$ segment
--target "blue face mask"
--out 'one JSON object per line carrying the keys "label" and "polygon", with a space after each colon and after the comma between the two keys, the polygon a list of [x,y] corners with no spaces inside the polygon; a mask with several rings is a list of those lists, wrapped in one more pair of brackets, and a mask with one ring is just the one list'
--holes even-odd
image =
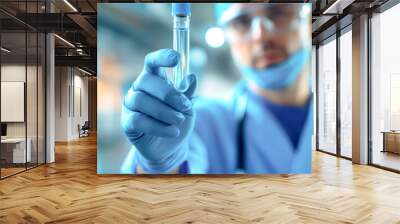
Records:
{"label": "blue face mask", "polygon": [[286,88],[292,85],[297,79],[305,65],[309,62],[310,48],[304,47],[299,50],[288,58],[288,59],[277,65],[275,65],[269,68],[262,69],[258,69],[246,66],[240,66],[241,72],[248,78],[256,83],[260,87],[264,89],[271,90],[281,90]]}

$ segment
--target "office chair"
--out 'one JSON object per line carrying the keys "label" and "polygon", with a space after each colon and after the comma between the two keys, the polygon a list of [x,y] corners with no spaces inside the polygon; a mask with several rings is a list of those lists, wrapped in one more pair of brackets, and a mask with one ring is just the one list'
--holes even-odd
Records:
{"label": "office chair", "polygon": [[79,138],[83,137],[87,137],[89,134],[90,124],[89,126],[89,121],[85,121],[85,122],[80,128],[80,125],[78,124]]}

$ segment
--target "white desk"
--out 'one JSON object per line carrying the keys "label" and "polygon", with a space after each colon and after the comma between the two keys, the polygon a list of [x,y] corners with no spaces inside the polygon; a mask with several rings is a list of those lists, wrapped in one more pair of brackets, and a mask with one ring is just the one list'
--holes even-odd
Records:
{"label": "white desk", "polygon": [[[32,143],[30,138],[27,138],[27,144],[28,142],[26,149],[26,155],[25,152],[25,138],[4,138],[6,139],[1,139],[1,144],[6,146],[13,145],[13,163],[20,163],[31,162],[31,145]],[[27,159],[27,161],[24,160]]]}

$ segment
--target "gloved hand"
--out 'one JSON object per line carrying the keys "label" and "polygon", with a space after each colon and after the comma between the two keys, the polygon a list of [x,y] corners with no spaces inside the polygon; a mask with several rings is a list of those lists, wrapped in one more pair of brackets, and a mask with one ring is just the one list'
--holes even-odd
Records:
{"label": "gloved hand", "polygon": [[121,116],[121,124],[126,135],[130,141],[136,148],[136,158],[139,166],[147,173],[164,173],[176,168],[185,161],[188,151],[188,137],[193,129],[195,116],[192,106],[191,100],[196,88],[197,80],[194,74],[186,75],[179,89],[184,89],[179,91],[169,82],[166,74],[162,67],[173,67],[177,65],[178,59],[178,53],[171,49],[163,49],[146,55],[143,70],[125,96]]}

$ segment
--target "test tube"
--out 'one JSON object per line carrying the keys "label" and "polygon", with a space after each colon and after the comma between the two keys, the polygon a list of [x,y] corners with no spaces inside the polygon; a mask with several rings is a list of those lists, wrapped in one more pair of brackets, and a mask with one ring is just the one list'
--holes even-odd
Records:
{"label": "test tube", "polygon": [[190,7],[190,3],[172,3],[173,28],[173,49],[179,53],[179,60],[177,66],[173,69],[172,82],[178,90],[181,86],[181,82],[184,78],[185,75],[189,74],[189,30],[191,10]]}

